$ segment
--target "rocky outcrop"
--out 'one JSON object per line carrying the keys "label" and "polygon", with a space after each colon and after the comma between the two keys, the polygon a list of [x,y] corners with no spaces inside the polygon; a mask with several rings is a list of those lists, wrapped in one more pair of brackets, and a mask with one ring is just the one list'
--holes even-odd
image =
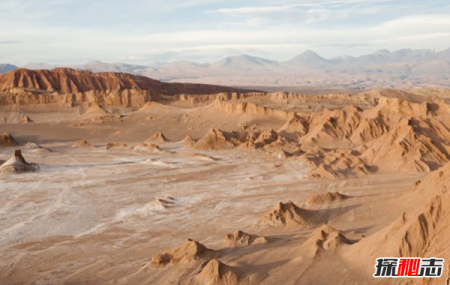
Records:
{"label": "rocky outcrop", "polygon": [[201,138],[195,143],[194,142],[193,147],[194,149],[203,150],[220,150],[229,149],[233,147],[234,145],[230,141],[230,136],[218,129],[212,129],[209,131]]}
{"label": "rocky outcrop", "polygon": [[232,103],[221,100],[215,100],[211,105],[212,108],[215,109],[230,113],[250,114],[253,115],[263,115],[261,116],[269,115],[284,118],[288,118],[294,116],[294,113],[281,110],[273,109],[265,107],[252,103],[248,102]]}
{"label": "rocky outcrop", "polygon": [[6,133],[0,133],[0,147],[9,147],[18,146],[19,144],[9,133],[5,132]]}
{"label": "rocky outcrop", "polygon": [[296,114],[294,114],[279,130],[280,133],[295,133],[301,136],[305,135],[308,131],[308,124],[305,118],[302,117]]}
{"label": "rocky outcrop", "polygon": [[[272,109],[247,102],[228,102],[216,99],[209,107],[222,112],[250,115],[272,116],[287,119],[285,124],[276,131],[271,129],[267,130],[249,129],[245,123],[240,131],[229,132],[215,129],[209,131],[195,143],[190,144],[195,148],[205,150],[215,150],[237,148],[243,150],[264,150],[282,159],[298,156],[312,167],[311,177],[331,179],[354,177],[376,173],[386,173],[401,172],[405,173],[428,172],[436,169],[450,161],[450,131],[448,127],[450,106],[443,102],[410,102],[399,98],[374,96],[370,102],[378,105],[365,109],[352,104],[336,110],[323,109],[317,112],[305,113],[296,113]],[[321,98],[345,99],[349,102],[359,102],[348,97],[326,95]],[[286,94],[287,98],[304,99],[308,97]]]}
{"label": "rocky outcrop", "polygon": [[252,245],[259,244],[263,244],[268,242],[268,240],[264,237],[249,234],[239,230],[232,234],[228,234],[224,237],[224,241],[227,246],[234,247],[239,247]]}
{"label": "rocky outcrop", "polygon": [[20,123],[25,124],[34,122],[27,116],[25,116],[20,119]]}
{"label": "rocky outcrop", "polygon": [[186,135],[183,140],[184,143],[189,145],[193,145],[196,141],[195,140],[192,136],[188,135]]}
{"label": "rocky outcrop", "polygon": [[128,146],[127,144],[118,142],[108,142],[106,146],[106,150],[107,150],[115,148],[127,148]]}
{"label": "rocky outcrop", "polygon": [[160,132],[156,132],[156,133],[149,138],[148,138],[146,142],[154,142],[163,143],[170,142],[170,141],[164,134]]}
{"label": "rocky outcrop", "polygon": [[242,284],[238,275],[234,268],[224,264],[220,261],[216,259],[213,259],[208,262],[205,265],[202,269],[188,284],[191,285],[206,285],[204,284],[213,285],[237,285]]}
{"label": "rocky outcrop", "polygon": [[158,147],[160,146],[150,143],[141,143],[137,145],[136,145],[133,150],[135,151],[146,152],[160,153],[164,152]]}
{"label": "rocky outcrop", "polygon": [[316,223],[314,215],[312,211],[305,209],[299,207],[291,201],[285,203],[279,202],[274,209],[263,216],[263,222],[271,226],[286,226],[293,227],[314,225]]}
{"label": "rocky outcrop", "polygon": [[[388,226],[373,234],[363,239],[353,247],[345,251],[345,258],[354,262],[367,272],[372,271],[374,259],[383,256],[413,257],[434,256],[446,259],[450,258],[450,252],[448,248],[448,236],[450,232],[449,222],[447,218],[449,214],[450,194],[448,187],[450,180],[450,165],[448,162],[444,167],[429,174],[418,183],[415,183],[414,188],[398,198],[398,203],[403,203],[407,201],[405,210],[398,218]],[[431,282],[425,284],[440,284],[443,282]]]}
{"label": "rocky outcrop", "polygon": [[39,170],[39,166],[36,164],[27,162],[22,155],[21,150],[16,150],[11,158],[5,162],[0,166],[0,173],[3,174],[17,174],[29,172],[35,172]]}
{"label": "rocky outcrop", "polygon": [[3,94],[0,98],[0,106],[9,105],[36,105],[56,103],[63,104],[70,106],[77,103],[92,103],[107,106],[142,107],[147,102],[155,100],[160,100],[160,98],[157,94],[150,90],[136,90],[130,89],[118,90],[90,91],[79,93],[60,94],[56,91],[51,93],[27,89],[21,88],[14,88]]}
{"label": "rocky outcrop", "polygon": [[81,148],[90,147],[92,146],[91,143],[90,143],[85,140],[80,140],[76,142],[74,142],[76,143],[72,145],[72,147],[77,148]]}
{"label": "rocky outcrop", "polygon": [[24,145],[24,149],[30,152],[41,153],[47,153],[51,152],[51,150],[43,147],[37,143],[32,142],[28,142]]}
{"label": "rocky outcrop", "polygon": [[350,196],[344,195],[338,192],[326,192],[309,197],[306,202],[307,205],[315,205],[326,204],[331,203],[337,201],[342,201],[351,198]]}
{"label": "rocky outcrop", "polygon": [[303,247],[307,248],[309,254],[313,257],[319,257],[323,255],[335,252],[341,248],[342,246],[349,245],[356,243],[357,241],[351,240],[346,237],[344,233],[328,225],[323,225],[314,232],[313,236],[308,239],[304,244]]}
{"label": "rocky outcrop", "polygon": [[183,262],[187,263],[196,261],[201,260],[209,260],[213,258],[217,255],[217,252],[206,247],[200,243],[192,239],[188,239],[188,240],[178,247],[172,249],[166,252],[161,253],[152,257],[151,266],[156,268],[165,266],[169,264],[175,264]]}
{"label": "rocky outcrop", "polygon": [[88,71],[80,71],[68,68],[58,68],[51,70],[37,70],[17,69],[6,74],[0,75],[0,91],[7,92],[0,100],[0,105],[22,104],[20,105],[55,103],[73,103],[90,102],[104,105],[141,107],[147,102],[160,99],[159,95],[196,94],[213,94],[223,92],[240,92],[245,93],[249,91],[235,88],[201,84],[167,83],[145,77],[122,73],[107,72],[103,73],[95,73]]}

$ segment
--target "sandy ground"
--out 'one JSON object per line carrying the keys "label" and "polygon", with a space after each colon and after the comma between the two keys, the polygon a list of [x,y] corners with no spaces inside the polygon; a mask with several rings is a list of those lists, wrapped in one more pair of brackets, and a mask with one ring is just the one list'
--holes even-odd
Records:
{"label": "sandy ground", "polygon": [[[445,240],[448,228],[446,206],[450,201],[445,185],[450,181],[450,168],[439,174],[450,158],[449,106],[443,102],[421,103],[425,99],[401,92],[389,91],[388,97],[376,97],[370,92],[361,96],[331,95],[313,97],[291,94],[275,94],[218,100],[218,96],[197,96],[151,102],[140,109],[114,108],[87,104],[71,107],[56,105],[1,107],[0,134],[7,131],[22,145],[15,147],[0,147],[0,160],[7,160],[15,149],[21,148],[25,159],[40,165],[39,173],[0,174],[0,285],[108,284],[205,285],[242,285],[417,284],[410,280],[393,279],[381,280],[372,278],[377,253],[397,254],[402,249],[406,256],[439,256],[449,247]],[[216,259],[225,264],[204,273],[207,261],[196,257],[157,268],[152,265],[152,257],[182,245],[189,237],[216,251]],[[293,201],[303,213],[289,220],[305,219],[294,227],[287,225],[275,227],[267,224],[280,202]],[[238,230],[265,238],[266,243],[237,247],[224,243],[224,236]],[[155,142],[162,150],[137,151],[133,148],[161,130],[170,142]],[[338,192],[349,199],[316,205],[306,204],[310,196]],[[323,225],[336,229],[334,236],[325,234],[325,249],[321,244]],[[93,147],[72,147],[77,140],[87,140]],[[442,200],[443,207],[427,206],[435,196]],[[128,147],[106,149],[106,143],[126,143]],[[181,141],[187,134],[198,140],[191,145]],[[238,283],[228,279],[227,270],[240,277]],[[27,142],[39,143],[42,149],[26,147]],[[32,122],[18,125],[25,114]],[[183,253],[196,255],[201,253],[188,248]],[[236,140],[245,129],[245,142]],[[450,279],[448,267],[444,275]]]}
{"label": "sandy ground", "polygon": [[[23,152],[28,160],[41,164],[41,171],[37,173],[0,177],[0,255],[0,280],[6,284],[173,284],[178,276],[167,277],[167,269],[159,270],[145,266],[153,255],[165,249],[179,245],[187,238],[193,238],[212,248],[222,248],[222,237],[239,229],[247,232],[276,237],[285,241],[279,244],[281,253],[295,244],[300,245],[310,231],[273,230],[261,226],[261,216],[278,202],[291,200],[300,205],[310,195],[335,190],[355,198],[345,202],[335,209],[325,209],[323,214],[332,225],[358,236],[369,234],[388,224],[399,215],[400,209],[380,205],[382,201],[398,195],[409,188],[420,175],[396,175],[334,181],[313,180],[307,177],[308,167],[299,160],[282,161],[268,154],[238,151],[198,152],[185,147],[182,143],[163,144],[162,148],[172,153],[164,154],[139,153],[129,149],[107,150],[102,146],[78,149],[71,148],[69,143],[50,143],[41,145],[52,151],[48,153]],[[231,252],[224,254],[224,260],[263,260],[257,272],[274,271],[283,264],[283,254],[270,253],[271,264],[265,263],[264,252]],[[273,278],[267,278],[260,284],[298,284],[294,278],[285,278],[272,274]],[[163,207],[156,199],[171,199],[175,202],[168,208]],[[0,157],[6,159],[12,149],[3,148]],[[275,241],[270,247],[277,246]]]}

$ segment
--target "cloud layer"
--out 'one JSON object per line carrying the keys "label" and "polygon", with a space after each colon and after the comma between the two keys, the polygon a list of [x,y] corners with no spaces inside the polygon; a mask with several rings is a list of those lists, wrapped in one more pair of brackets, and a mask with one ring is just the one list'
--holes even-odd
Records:
{"label": "cloud layer", "polygon": [[450,5],[445,1],[399,1],[381,0],[375,1],[353,0],[312,1],[268,0],[225,1],[219,0],[135,0],[131,1],[109,0],[90,1],[86,0],[1,0],[0,7],[2,13],[0,34],[2,50],[0,54],[0,62],[9,62],[22,65],[31,62],[44,62],[60,64],[81,63],[95,59],[113,62],[121,61],[146,64],[152,61],[171,61],[178,60],[211,61],[227,56],[245,53],[281,60],[286,60],[307,49],[313,49],[328,57],[346,54],[358,55],[380,49],[420,48],[443,49],[450,47]]}

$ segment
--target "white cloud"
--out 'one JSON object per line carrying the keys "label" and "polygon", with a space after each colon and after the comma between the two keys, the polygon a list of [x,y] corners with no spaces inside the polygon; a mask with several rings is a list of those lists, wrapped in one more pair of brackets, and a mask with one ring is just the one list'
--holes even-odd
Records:
{"label": "white cloud", "polygon": [[[360,54],[380,48],[432,48],[441,49],[448,48],[450,41],[450,19],[447,13],[399,17],[383,22],[366,23],[363,27],[360,22],[349,21],[340,25],[328,24],[329,20],[351,18],[355,15],[377,14],[382,8],[372,5],[362,5],[370,2],[359,0],[325,1],[282,1],[282,5],[276,6],[274,0],[263,1],[264,5],[253,8],[248,1],[244,7],[232,8],[219,8],[207,11],[223,16],[218,25],[214,20],[207,23],[198,18],[199,26],[187,29],[184,22],[177,23],[174,33],[164,28],[172,22],[170,18],[156,26],[161,31],[156,33],[146,30],[145,23],[135,23],[136,29],[131,29],[124,32],[105,26],[49,25],[38,16],[47,13],[56,13],[66,3],[80,3],[74,0],[51,1],[47,2],[39,0],[23,0],[20,12],[31,10],[38,2],[48,3],[36,11],[34,18],[20,18],[17,6],[19,1],[0,0],[0,10],[13,13],[0,19],[0,24],[9,28],[0,30],[0,36],[2,47],[0,62],[23,64],[33,61],[56,63],[78,63],[96,59],[107,61],[115,61],[122,60],[144,64],[153,59],[165,59],[209,61],[226,56],[247,53],[279,60],[286,60],[307,48],[313,48],[327,56],[333,56],[345,53]],[[189,0],[185,2],[172,0],[164,1],[137,0],[159,9],[180,9],[219,2],[222,0]],[[341,5],[338,10],[332,9],[333,5]],[[233,24],[222,24],[228,20]],[[200,16],[205,10],[198,10]],[[380,4],[387,1],[374,1]],[[358,4],[348,6],[349,2]],[[18,17],[24,21],[17,21]]]}
{"label": "white cloud", "polygon": [[185,0],[181,1],[177,0],[144,0],[143,4],[144,4],[147,10],[152,11],[157,11],[164,12],[183,9],[201,6],[214,3],[225,2],[225,0]]}
{"label": "white cloud", "polygon": [[270,24],[280,25],[284,23],[299,24],[297,23],[309,24],[326,21],[334,21],[364,15],[374,14],[387,11],[393,7],[380,5],[383,3],[391,1],[386,0],[374,1],[368,6],[367,1],[349,0],[343,1],[319,1],[313,2],[305,1],[298,3],[279,5],[231,8],[222,8],[205,12],[211,14],[215,13],[237,18],[243,19],[242,24],[246,23],[251,25],[260,24],[258,25]]}
{"label": "white cloud", "polygon": [[231,16],[246,16],[251,15],[270,14],[282,11],[289,11],[299,5],[284,5],[280,6],[273,6],[251,7],[229,8],[222,8],[220,9],[207,11],[207,13],[219,13]]}

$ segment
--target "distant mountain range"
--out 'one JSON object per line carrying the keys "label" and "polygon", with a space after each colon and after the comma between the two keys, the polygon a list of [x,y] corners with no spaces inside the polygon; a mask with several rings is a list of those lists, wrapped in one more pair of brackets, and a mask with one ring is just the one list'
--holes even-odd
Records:
{"label": "distant mountain range", "polygon": [[0,74],[9,72],[14,70],[18,68],[17,66],[9,64],[0,64]]}
{"label": "distant mountain range", "polygon": [[[201,64],[185,61],[175,62],[151,66],[135,65],[119,63],[106,63],[98,61],[93,61],[86,64],[70,67],[81,70],[89,70],[95,72],[121,72],[146,76],[163,81],[170,82],[202,83],[235,86],[274,86],[335,87],[355,89],[378,88],[407,88],[427,85],[450,86],[450,49],[442,51],[401,49],[397,51],[380,50],[374,53],[357,57],[347,56],[325,59],[313,51],[308,50],[286,62],[280,62],[248,55],[243,55],[228,57],[216,62]],[[56,66],[43,63],[34,63],[23,66],[28,69],[49,69]],[[7,72],[17,67],[3,63],[0,67],[0,73]]]}

